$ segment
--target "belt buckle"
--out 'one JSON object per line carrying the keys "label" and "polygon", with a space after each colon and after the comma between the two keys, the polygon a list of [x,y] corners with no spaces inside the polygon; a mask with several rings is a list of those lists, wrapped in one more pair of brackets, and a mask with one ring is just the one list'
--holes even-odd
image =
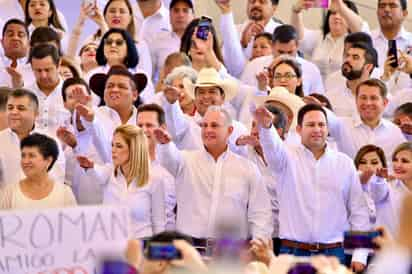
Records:
{"label": "belt buckle", "polygon": [[310,251],[311,252],[319,252],[320,250],[320,243],[311,244],[316,247],[315,248],[311,248]]}

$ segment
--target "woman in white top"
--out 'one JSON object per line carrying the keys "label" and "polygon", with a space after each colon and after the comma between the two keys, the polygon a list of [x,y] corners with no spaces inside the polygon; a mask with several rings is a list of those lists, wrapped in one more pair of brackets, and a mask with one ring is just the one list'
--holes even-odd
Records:
{"label": "woman in white top", "polygon": [[319,67],[324,81],[328,74],[335,71],[340,70],[342,63],[344,44],[344,38],[348,33],[361,31],[368,32],[370,27],[366,24],[358,14],[358,10],[356,6],[352,1],[346,0],[331,0],[323,24],[322,30],[312,30],[306,29],[303,22],[302,10],[314,7],[316,0],[298,0],[292,8],[291,24],[295,27],[298,33],[300,42],[300,48],[304,53],[306,58],[309,59]]}
{"label": "woman in white top", "polygon": [[132,38],[139,53],[139,60],[137,67],[143,70],[148,76],[150,80],[152,76],[152,62],[150,52],[146,41],[137,39],[137,30],[135,22],[135,18],[132,6],[128,0],[108,0],[103,10],[103,15],[98,7],[92,5],[88,6],[82,5],[80,8],[80,15],[76,24],[73,29],[70,39],[70,45],[68,53],[71,56],[75,56],[79,43],[80,36],[82,32],[85,21],[88,17],[93,20],[97,24],[99,28],[96,33],[89,37],[88,36],[87,42],[94,42],[98,44],[107,30],[113,28],[117,28],[125,30],[129,33]]}
{"label": "woman in white top", "polygon": [[50,27],[54,29],[59,35],[61,39],[61,44],[64,52],[65,48],[66,50],[67,42],[66,31],[63,24],[61,20],[61,16],[58,12],[55,5],[53,0],[27,0],[25,6],[25,22],[28,27],[30,34],[38,27]]}
{"label": "woman in white top", "polygon": [[104,186],[103,204],[111,204],[124,205],[130,208],[132,227],[132,235],[136,238],[146,238],[165,230],[166,223],[164,187],[162,180],[156,174],[150,173],[150,160],[147,139],[142,129],[133,125],[121,125],[114,131],[112,143],[112,159],[113,163],[102,166],[95,166],[93,162],[85,157],[81,156],[77,157],[81,167],[86,168],[86,173],[94,182]]}
{"label": "woman in white top", "polygon": [[394,179],[380,174],[374,175],[376,176],[370,175],[368,182],[369,192],[371,197],[375,202],[377,218],[377,224],[387,227],[391,234],[395,234],[398,230],[400,209],[403,200],[407,195],[412,193],[412,142],[405,142],[397,147],[393,153],[392,157],[393,175]]}
{"label": "woman in white top", "polygon": [[75,198],[70,187],[60,182],[54,182],[49,176],[48,172],[53,166],[58,156],[59,152],[56,141],[46,135],[38,134],[32,134],[22,140],[20,145],[21,149],[21,166],[26,178],[13,184],[8,184],[5,188],[0,199],[0,209],[32,209],[53,208],[69,206],[75,206],[76,202]]}

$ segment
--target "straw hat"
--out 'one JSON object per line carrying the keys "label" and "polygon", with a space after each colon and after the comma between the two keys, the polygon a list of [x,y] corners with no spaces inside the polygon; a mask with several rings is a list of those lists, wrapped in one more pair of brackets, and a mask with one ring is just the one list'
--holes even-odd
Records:
{"label": "straw hat", "polygon": [[183,83],[186,91],[189,96],[193,99],[195,98],[195,89],[198,87],[208,87],[217,86],[221,88],[224,92],[225,97],[225,101],[228,101],[235,97],[238,91],[239,85],[235,80],[227,79],[223,79],[220,75],[215,69],[211,68],[206,68],[201,70],[198,74],[197,80],[194,85],[189,79],[183,79]]}
{"label": "straw hat", "polygon": [[286,88],[282,87],[275,87],[270,91],[269,95],[265,96],[255,96],[254,99],[256,106],[262,106],[267,102],[274,101],[279,103],[283,105],[289,109],[293,113],[293,117],[292,122],[290,128],[295,128],[297,124],[297,117],[299,111],[305,104],[301,97],[298,96],[289,92]]}

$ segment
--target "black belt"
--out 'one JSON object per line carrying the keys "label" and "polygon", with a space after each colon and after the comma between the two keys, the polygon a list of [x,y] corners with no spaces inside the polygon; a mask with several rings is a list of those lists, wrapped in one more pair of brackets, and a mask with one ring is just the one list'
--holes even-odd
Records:
{"label": "black belt", "polygon": [[216,241],[215,239],[211,238],[196,238],[192,237],[192,243],[194,247],[205,248],[213,247],[215,245]]}

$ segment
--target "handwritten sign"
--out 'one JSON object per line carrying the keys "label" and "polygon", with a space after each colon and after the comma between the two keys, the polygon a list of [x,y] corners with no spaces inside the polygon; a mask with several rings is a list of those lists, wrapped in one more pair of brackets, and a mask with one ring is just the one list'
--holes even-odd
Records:
{"label": "handwritten sign", "polygon": [[0,274],[95,274],[98,261],[102,255],[123,255],[126,247],[129,234],[129,212],[127,208],[119,207],[98,206],[94,207],[81,207],[28,211],[0,211]]}

